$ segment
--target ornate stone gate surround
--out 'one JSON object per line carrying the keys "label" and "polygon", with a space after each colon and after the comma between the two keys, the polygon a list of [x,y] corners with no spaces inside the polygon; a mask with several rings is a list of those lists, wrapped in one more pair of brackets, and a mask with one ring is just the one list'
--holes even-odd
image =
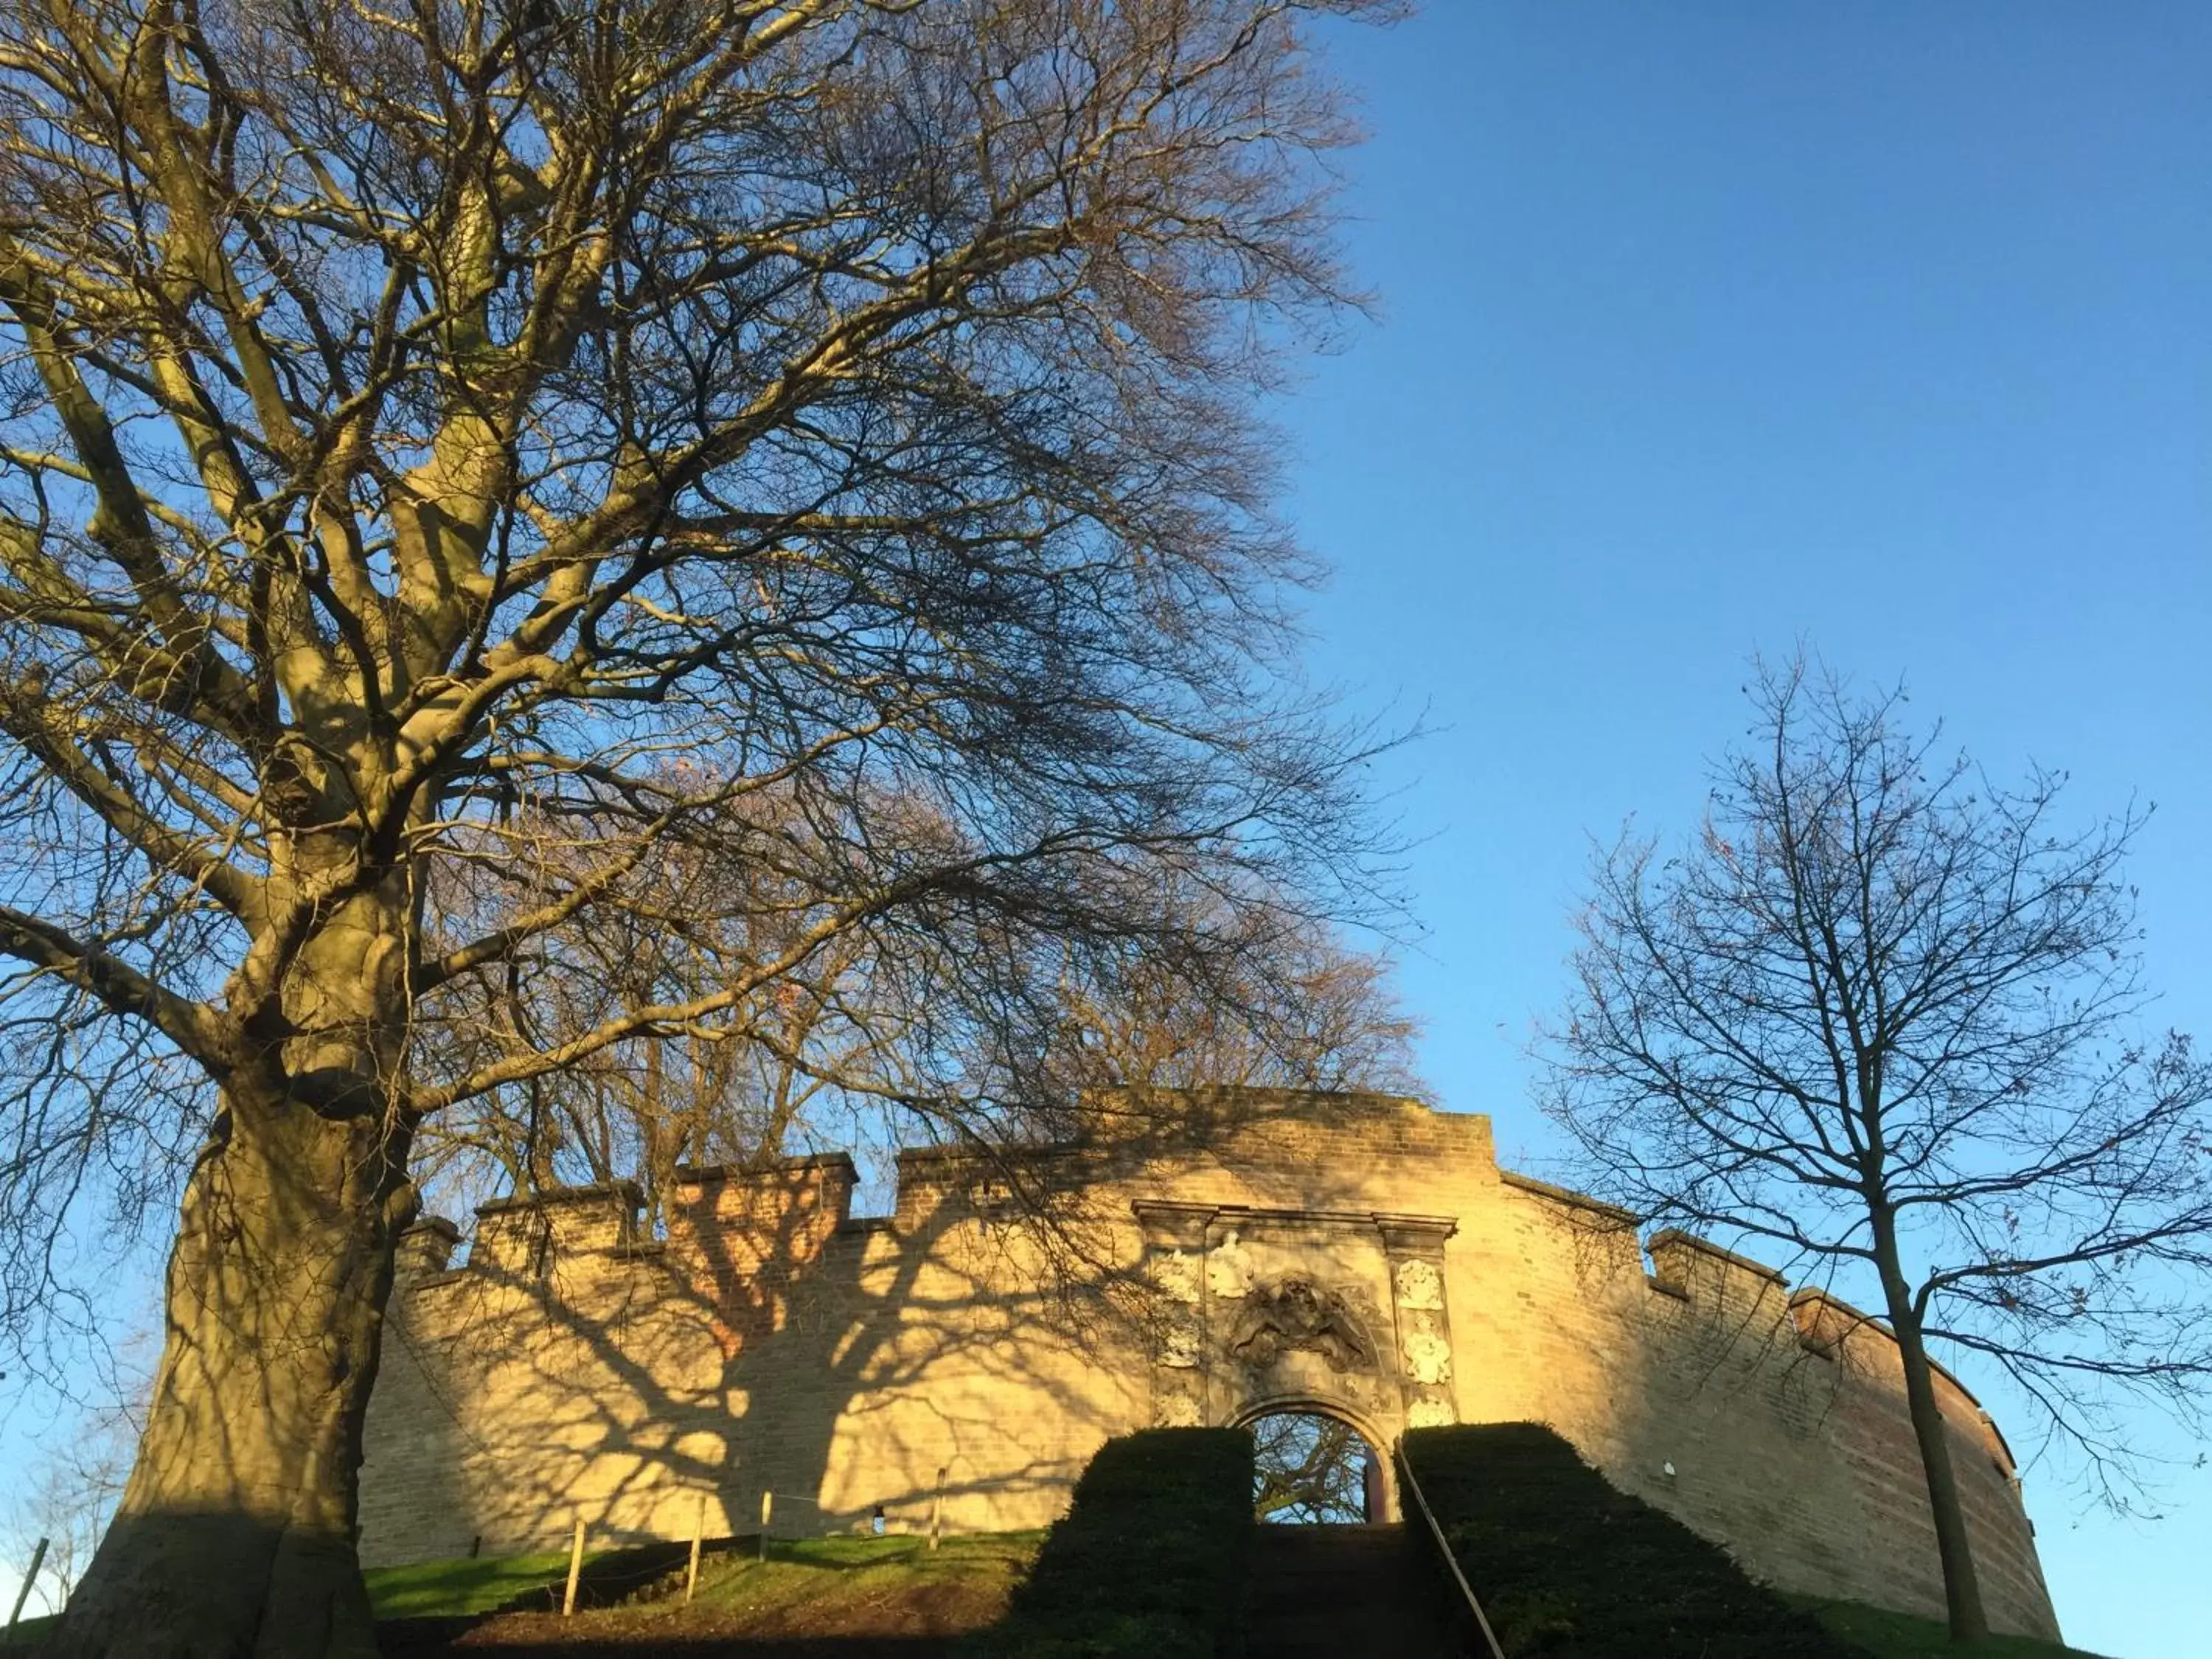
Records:
{"label": "ornate stone gate surround", "polygon": [[1159,1425],[1242,1425],[1275,1411],[1297,1410],[1333,1415],[1350,1424],[1382,1457],[1386,1515],[1398,1519],[1397,1486],[1387,1453],[1404,1429],[1458,1422],[1455,1356],[1443,1272],[1443,1246],[1458,1225],[1450,1216],[1271,1208],[1139,1199],[1132,1204],[1143,1235],[1146,1278],[1152,1291],[1152,1419]]}

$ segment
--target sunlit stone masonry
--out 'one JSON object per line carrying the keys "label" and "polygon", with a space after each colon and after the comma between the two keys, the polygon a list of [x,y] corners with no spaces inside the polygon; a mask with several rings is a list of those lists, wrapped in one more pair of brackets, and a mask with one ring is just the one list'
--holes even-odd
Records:
{"label": "sunlit stone masonry", "polygon": [[[1410,1426],[1527,1419],[1553,1425],[1618,1485],[1666,1509],[1780,1588],[1941,1614],[1941,1577],[1893,1344],[1880,1323],[1763,1267],[1676,1231],[1639,1239],[1632,1217],[1497,1166],[1489,1121],[1392,1097],[1222,1090],[1101,1098],[1070,1143],[1006,1158],[937,1148],[902,1154],[890,1214],[854,1215],[855,1167],[842,1154],[682,1173],[658,1227],[641,1226],[634,1189],[572,1189],[481,1210],[465,1266],[449,1267],[459,1230],[430,1218],[408,1234],[367,1437],[361,1551],[368,1564],[560,1547],[578,1514],[605,1540],[753,1532],[769,1492],[775,1531],[1010,1529],[1048,1523],[1103,1439],[1147,1424],[1237,1425],[1288,1407],[1341,1417],[1378,1449]],[[1939,1383],[1991,1618],[2001,1629],[2057,1634],[2008,1444],[1971,1394],[1947,1376]]]}

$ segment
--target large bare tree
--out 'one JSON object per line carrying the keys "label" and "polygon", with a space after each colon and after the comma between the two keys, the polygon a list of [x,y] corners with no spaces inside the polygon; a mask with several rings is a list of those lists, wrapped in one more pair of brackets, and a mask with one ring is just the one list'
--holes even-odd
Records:
{"label": "large bare tree", "polygon": [[2010,789],[1904,727],[1900,693],[1867,699],[1802,661],[1759,672],[1754,741],[1719,764],[1702,833],[1675,856],[1627,837],[1599,857],[1576,961],[1579,988],[1549,1042],[1546,1103],[1580,1149],[1577,1178],[1640,1214],[1747,1241],[1831,1285],[1864,1285],[1897,1340],[1942,1562],[1954,1639],[1980,1641],[1988,1626],[1931,1369],[1931,1348],[1964,1353],[2002,1369],[2052,1433],[2112,1478],[2125,1473],[2129,1426],[2112,1408],[2144,1398],[2191,1415],[2212,1369],[2206,1273],[2212,1267],[2212,1073],[2179,1035],[2148,1041],[2133,897],[2121,871],[2137,816],[2068,828],[2058,807],[2062,777],[2039,769]]}
{"label": "large bare tree", "polygon": [[[1279,354],[1344,302],[1316,155],[1348,136],[1308,50],[1302,13],[1375,10],[1362,0],[0,0],[0,939],[10,1085],[0,1208],[11,1331],[65,1279],[55,1243],[95,1230],[71,1204],[182,1197],[166,1285],[167,1340],[133,1474],[52,1648],[57,1653],[367,1653],[374,1644],[352,1545],[358,1444],[419,1124],[648,1038],[707,1048],[754,1035],[761,1007],[859,939],[883,962],[927,962],[927,1012],[989,1002],[1001,966],[1050,937],[1121,951],[1156,927],[1161,879],[1337,905],[1360,852],[1343,734],[1302,698],[1290,669],[1284,595],[1312,571],[1270,514],[1271,447],[1253,412]],[[734,880],[708,905],[761,945],[721,982],[666,1000],[659,972],[612,974],[593,999],[516,999],[515,977],[562,929],[653,938],[672,849]]]}

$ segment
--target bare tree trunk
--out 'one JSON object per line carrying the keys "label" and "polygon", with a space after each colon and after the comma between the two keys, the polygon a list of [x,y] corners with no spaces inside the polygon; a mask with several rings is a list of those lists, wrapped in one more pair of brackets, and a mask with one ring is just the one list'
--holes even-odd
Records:
{"label": "bare tree trunk", "polygon": [[405,1174],[405,1135],[377,1114],[337,1117],[234,1085],[189,1184],[167,1279],[167,1340],[137,1464],[112,1522],[46,1651],[58,1656],[374,1656],[376,1642],[355,1549],[356,1475],[392,1268],[392,1243],[415,1200]]}
{"label": "bare tree trunk", "polygon": [[1943,1576],[1948,1626],[1954,1644],[1985,1643],[1990,1632],[1944,1422],[1938,1404],[1918,1316],[1900,1267],[1893,1216],[1875,1206],[1873,1231],[1877,1266],[1884,1285],[1886,1302],[1902,1361],[1910,1417],[1919,1450]]}

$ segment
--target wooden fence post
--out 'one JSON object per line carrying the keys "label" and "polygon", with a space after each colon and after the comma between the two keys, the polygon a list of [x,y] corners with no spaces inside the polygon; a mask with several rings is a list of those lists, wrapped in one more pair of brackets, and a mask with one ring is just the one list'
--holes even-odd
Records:
{"label": "wooden fence post", "polygon": [[685,1596],[685,1602],[690,1602],[695,1594],[698,1577],[708,1500],[708,1495],[702,1492],[698,1495],[695,1519],[694,1533],[690,1546]]}
{"label": "wooden fence post", "polygon": [[766,1560],[769,1532],[772,1516],[773,1504],[773,1492],[765,1489],[762,1496],[758,1559],[763,1561]]}
{"label": "wooden fence post", "polygon": [[37,1540],[29,1566],[14,1604],[6,1628],[6,1638],[12,1646],[14,1632],[32,1587],[40,1570],[49,1546],[49,1540],[42,1535]]}
{"label": "wooden fence post", "polygon": [[583,1559],[586,1534],[586,1524],[582,1512],[580,1509],[575,1516],[568,1571],[562,1607],[563,1618],[573,1615],[577,1596]]}
{"label": "wooden fence post", "polygon": [[940,1541],[945,1482],[949,1470],[941,1467],[938,1472],[929,1522],[927,1548],[933,1553],[939,1548]]}

